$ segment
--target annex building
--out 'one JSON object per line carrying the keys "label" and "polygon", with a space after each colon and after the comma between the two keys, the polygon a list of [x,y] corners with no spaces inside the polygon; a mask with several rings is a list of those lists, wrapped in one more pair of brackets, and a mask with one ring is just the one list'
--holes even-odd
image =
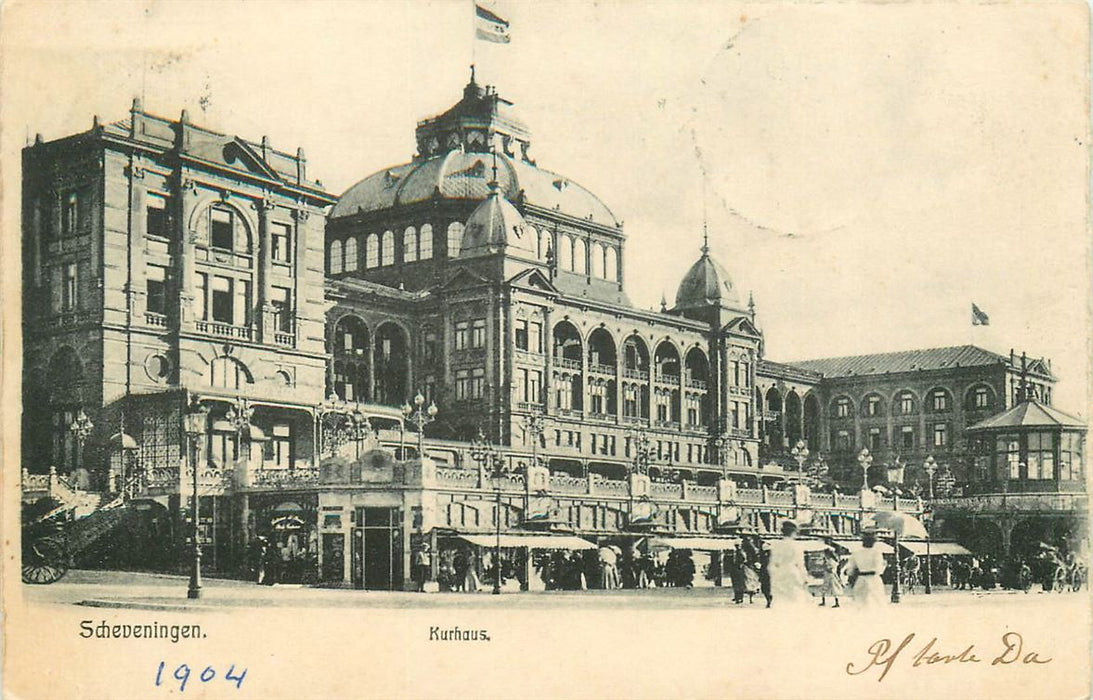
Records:
{"label": "annex building", "polygon": [[[149,114],[136,101],[127,119],[23,150],[24,501],[48,495],[94,517],[97,506],[123,493],[132,505],[89,549],[100,561],[122,564],[107,532],[142,540],[144,556],[167,568],[177,565],[194,468],[198,471],[202,539],[208,567],[236,572],[256,535],[273,538],[301,580],[347,581],[370,589],[408,586],[412,553],[427,542],[436,553],[454,539],[471,545],[500,529],[509,548],[535,550],[529,532],[542,544],[673,539],[695,550],[721,551],[736,531],[775,532],[781,519],[793,517],[834,536],[850,538],[867,512],[894,508],[922,514],[929,489],[922,465],[931,456],[946,474],[951,524],[985,546],[1010,549],[1012,530],[991,538],[993,494],[1038,493],[1032,537],[1073,537],[1085,512],[1082,422],[1052,408],[1050,361],[966,346],[785,363],[770,361],[753,303],[703,244],[671,303],[658,312],[635,308],[627,298],[626,231],[609,207],[576,181],[538,165],[529,129],[496,91],[470,78],[458,103],[416,126],[416,150],[408,162],[378,170],[336,197],[310,176],[305,153],[277,151],[264,137],[256,142]],[[206,411],[200,432],[185,429],[197,403]],[[961,524],[967,500],[982,497],[971,524]],[[988,422],[1030,405],[1029,419]],[[1003,450],[983,435],[1008,439]],[[1015,526],[1023,513],[1006,506]],[[887,483],[885,493],[861,487]]]}

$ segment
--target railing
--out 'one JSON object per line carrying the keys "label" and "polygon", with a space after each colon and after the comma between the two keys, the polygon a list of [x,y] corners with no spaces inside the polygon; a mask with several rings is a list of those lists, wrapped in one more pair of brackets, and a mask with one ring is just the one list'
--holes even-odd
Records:
{"label": "railing", "polygon": [[656,382],[674,385],[678,385],[680,381],[680,375],[660,372],[655,372],[655,380]]}
{"label": "railing", "polygon": [[853,495],[835,494],[835,506],[842,508],[860,508],[861,504],[859,495]]}
{"label": "railing", "polygon": [[586,494],[588,490],[588,480],[583,478],[560,475],[551,475],[549,483],[550,491],[560,493],[578,495]]}
{"label": "railing", "polygon": [[773,505],[793,505],[794,501],[794,494],[790,491],[767,491],[767,502]]}
{"label": "railing", "polygon": [[50,474],[33,474],[25,473],[23,476],[22,487],[24,491],[47,491],[50,487]]}
{"label": "railing", "polygon": [[593,373],[609,375],[614,375],[616,371],[616,367],[612,365],[596,364],[590,363],[588,366],[588,370]]}
{"label": "railing", "polygon": [[553,361],[555,368],[559,368],[574,369],[578,370],[582,369],[582,365],[581,361],[562,357],[555,357]]}
{"label": "railing", "polygon": [[708,386],[707,382],[702,380],[688,379],[686,382],[686,388],[702,390],[706,390]]}
{"label": "railing", "polygon": [[892,497],[882,496],[877,496],[877,505],[878,509],[893,509],[894,505],[894,500]]}
{"label": "railing", "polygon": [[748,387],[743,387],[731,385],[727,387],[729,393],[733,395],[746,396],[751,396],[751,389]]}
{"label": "railing", "polygon": [[662,483],[654,482],[650,484],[650,493],[652,497],[677,500],[682,498],[683,489],[681,484]]}
{"label": "railing", "polygon": [[583,411],[579,409],[558,408],[557,411],[558,415],[565,417],[570,417],[579,418],[583,416]]}
{"label": "railing", "polygon": [[457,488],[472,489],[477,488],[478,484],[478,472],[474,470],[447,468],[438,468],[434,471],[437,485]]}
{"label": "railing", "polygon": [[180,484],[180,471],[178,467],[163,467],[146,470],[144,476],[144,487],[149,489],[154,488],[168,488],[177,489]]}
{"label": "railing", "polygon": [[604,479],[597,479],[592,482],[593,486],[593,493],[599,495],[610,495],[625,496],[629,495],[629,485],[627,481]]}
{"label": "railing", "polygon": [[156,327],[167,328],[167,317],[163,314],[155,312],[145,312],[145,320],[147,325]]}
{"label": "railing", "polygon": [[718,491],[717,487],[711,486],[701,486],[693,485],[688,487],[688,498],[696,501],[713,502],[718,502]]}
{"label": "railing", "polygon": [[274,336],[274,342],[277,344],[287,346],[294,346],[296,337],[294,333],[275,331]]}
{"label": "railing", "polygon": [[313,485],[319,483],[319,470],[315,468],[295,468],[291,469],[259,469],[250,473],[249,485],[256,487],[289,487]]}
{"label": "railing", "polygon": [[763,502],[763,494],[762,489],[739,488],[736,490],[738,502],[750,504],[759,504]]}
{"label": "railing", "polygon": [[63,328],[70,327],[93,321],[92,313],[80,311],[68,311],[50,316],[46,319],[45,325],[50,328]]}
{"label": "railing", "polygon": [[518,411],[529,412],[539,411],[543,409],[543,405],[538,402],[516,402],[516,408]]}
{"label": "railing", "polygon": [[624,368],[621,375],[625,378],[643,381],[648,381],[649,377],[649,373],[646,371],[628,368]]}
{"label": "railing", "polygon": [[253,336],[253,332],[250,327],[240,326],[219,322],[211,321],[202,321],[196,321],[196,331],[218,336],[244,339],[245,340],[251,340]]}
{"label": "railing", "polygon": [[496,489],[499,485],[502,491],[508,490],[511,491],[513,490],[524,491],[524,477],[520,474],[504,474],[499,479],[487,476],[487,483],[490,490]]}
{"label": "railing", "polygon": [[680,426],[681,424],[677,421],[669,421],[656,420],[654,423],[654,427],[659,428],[673,430],[677,431],[680,430]]}
{"label": "railing", "polygon": [[624,416],[622,419],[622,423],[630,425],[645,425],[648,423],[648,419],[643,417],[631,416]]}

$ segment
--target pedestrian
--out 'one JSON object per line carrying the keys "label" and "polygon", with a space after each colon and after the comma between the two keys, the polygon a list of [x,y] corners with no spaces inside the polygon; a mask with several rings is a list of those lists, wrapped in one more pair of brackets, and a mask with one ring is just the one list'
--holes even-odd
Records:
{"label": "pedestrian", "polygon": [[781,526],[782,538],[771,543],[767,567],[770,583],[770,593],[767,595],[769,608],[772,599],[778,599],[780,606],[790,606],[799,605],[807,601],[810,596],[807,584],[808,576],[804,566],[803,552],[797,539],[798,524],[791,520],[784,520]]}
{"label": "pedestrian", "polygon": [[679,551],[678,573],[680,586],[689,589],[693,588],[693,583],[696,570],[691,550],[687,549]]}
{"label": "pedestrian", "polygon": [[763,552],[761,540],[758,535],[754,535],[743,540],[744,547],[743,552],[745,557],[744,580],[744,591],[748,596],[749,604],[753,602],[754,595],[762,590],[762,583],[760,573],[762,566]]}
{"label": "pedestrian", "polygon": [[827,597],[831,596],[834,600],[833,608],[840,607],[839,598],[843,593],[844,589],[841,576],[843,563],[833,546],[829,544],[828,548],[824,550],[824,582],[821,591],[821,599],[820,606],[825,606]]}
{"label": "pedestrian", "polygon": [[733,602],[739,604],[743,602],[745,591],[745,577],[746,559],[740,544],[737,544],[730,555],[729,566],[729,571],[730,579],[733,590]]}
{"label": "pedestrian", "polygon": [[424,541],[416,552],[414,557],[415,575],[417,582],[417,589],[420,593],[425,591],[425,584],[428,579],[431,567],[431,554],[429,544]]}
{"label": "pedestrian", "polygon": [[852,588],[852,595],[855,602],[865,608],[882,605],[886,602],[884,585],[881,578],[886,566],[883,555],[876,546],[876,528],[867,527],[862,530],[862,547],[850,555],[846,568]]}

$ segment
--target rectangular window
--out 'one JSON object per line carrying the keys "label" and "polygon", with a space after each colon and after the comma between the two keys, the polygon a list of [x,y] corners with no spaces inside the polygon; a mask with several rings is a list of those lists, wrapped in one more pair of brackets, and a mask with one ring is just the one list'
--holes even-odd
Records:
{"label": "rectangular window", "polygon": [[425,333],[423,341],[423,354],[425,361],[430,362],[434,361],[437,357],[437,334],[431,330]]}
{"label": "rectangular window", "polygon": [[166,314],[166,268],[155,265],[149,265],[146,269],[146,310],[151,313]]}
{"label": "rectangular window", "polygon": [[836,417],[843,418],[850,416],[850,404],[848,399],[842,398],[837,401],[836,410]]}
{"label": "rectangular window", "polygon": [[470,374],[468,370],[457,370],[455,373],[455,396],[457,400],[465,400],[470,397],[469,384],[469,376]]}
{"label": "rectangular window", "polygon": [[273,223],[271,227],[271,259],[276,262],[287,263],[291,262],[291,229],[290,225],[282,223]]}
{"label": "rectangular window", "polygon": [[78,275],[76,263],[68,263],[63,266],[62,275],[62,311],[71,311],[77,308],[78,302]]}
{"label": "rectangular window", "polygon": [[935,424],[933,428],[933,443],[934,447],[945,447],[948,443],[948,432],[946,424]]}
{"label": "rectangular window", "polygon": [[517,321],[515,329],[515,344],[517,349],[528,351],[528,344],[529,340],[528,333],[528,327],[529,323],[525,318]]}
{"label": "rectangular window", "polygon": [[167,203],[166,197],[151,193],[146,193],[145,197],[146,203],[146,235],[166,238],[170,237]]}
{"label": "rectangular window", "polygon": [[455,324],[453,341],[455,350],[463,350],[468,347],[469,337],[469,323],[464,321],[465,322],[458,322]]}
{"label": "rectangular window", "polygon": [[536,353],[543,353],[542,334],[542,323],[533,321],[528,325],[528,351]]}
{"label": "rectangular window", "polygon": [[480,368],[476,368],[472,370],[470,391],[472,399],[482,399],[484,395],[485,380],[484,377],[484,369]]}
{"label": "rectangular window", "polygon": [[471,329],[471,347],[476,348],[481,348],[485,347],[485,341],[486,323],[485,319],[475,319]]}
{"label": "rectangular window", "polygon": [[988,389],[981,387],[976,389],[974,397],[974,405],[976,409],[983,409],[988,407]]}
{"label": "rectangular window", "polygon": [[901,429],[901,446],[905,449],[913,449],[915,446],[915,435],[913,426],[903,426]]}
{"label": "rectangular window", "polygon": [[528,401],[534,403],[541,403],[542,375],[541,371],[531,371],[528,375]]}
{"label": "rectangular window", "polygon": [[207,275],[203,273],[196,273],[194,278],[195,296],[195,316],[197,320],[203,320],[207,319],[208,301]]}
{"label": "rectangular window", "polygon": [[234,323],[234,304],[232,290],[232,280],[224,277],[214,276],[212,280],[211,299],[211,316],[213,321],[228,324]]}
{"label": "rectangular window", "polygon": [[270,443],[271,451],[269,456],[272,462],[272,467],[275,468],[287,469],[292,467],[293,463],[292,456],[292,435],[291,426],[287,424],[280,424],[272,426],[272,433]]}
{"label": "rectangular window", "polygon": [[250,281],[242,280],[235,280],[234,285],[236,290],[235,313],[235,324],[241,326],[249,326],[252,321],[251,316],[253,303],[252,302]]}
{"label": "rectangular window", "polygon": [[901,415],[908,415],[913,413],[913,397],[909,394],[901,394],[899,399],[900,403],[900,411]]}
{"label": "rectangular window", "polygon": [[849,450],[851,446],[849,431],[845,430],[838,430],[836,436],[836,447],[841,450]]}
{"label": "rectangular window", "polygon": [[869,449],[876,452],[882,448],[882,436],[879,428],[872,428],[869,432]]}
{"label": "rectangular window", "polygon": [[740,373],[740,361],[734,360],[731,364],[731,370],[730,375],[732,378],[732,384],[735,386],[740,386],[742,385]]}
{"label": "rectangular window", "polygon": [[65,195],[62,205],[62,236],[71,236],[76,234],[79,216],[79,195],[75,190]]}
{"label": "rectangular window", "polygon": [[750,368],[750,364],[746,362],[741,362],[742,385],[746,387],[751,387]]}
{"label": "rectangular window", "polygon": [[286,333],[292,333],[292,317],[291,290],[281,287],[273,287],[271,291],[271,303],[273,310],[273,319],[275,328],[281,332]]}
{"label": "rectangular window", "polygon": [[880,409],[880,397],[872,396],[867,399],[867,416],[875,416],[879,415]]}
{"label": "rectangular window", "polygon": [[234,229],[232,212],[226,210],[213,208],[211,211],[210,230],[210,239],[212,247],[227,250],[233,250],[233,231]]}
{"label": "rectangular window", "polygon": [[939,390],[932,395],[933,409],[936,412],[944,411],[948,410],[948,405],[947,394]]}

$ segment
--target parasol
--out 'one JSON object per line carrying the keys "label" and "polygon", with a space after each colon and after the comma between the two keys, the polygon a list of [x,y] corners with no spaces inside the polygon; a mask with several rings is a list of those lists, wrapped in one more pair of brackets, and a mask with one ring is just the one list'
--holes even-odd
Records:
{"label": "parasol", "polygon": [[899,511],[878,511],[872,515],[872,522],[879,528],[888,529],[898,536],[907,537],[927,538],[928,534],[922,522],[913,516]]}

